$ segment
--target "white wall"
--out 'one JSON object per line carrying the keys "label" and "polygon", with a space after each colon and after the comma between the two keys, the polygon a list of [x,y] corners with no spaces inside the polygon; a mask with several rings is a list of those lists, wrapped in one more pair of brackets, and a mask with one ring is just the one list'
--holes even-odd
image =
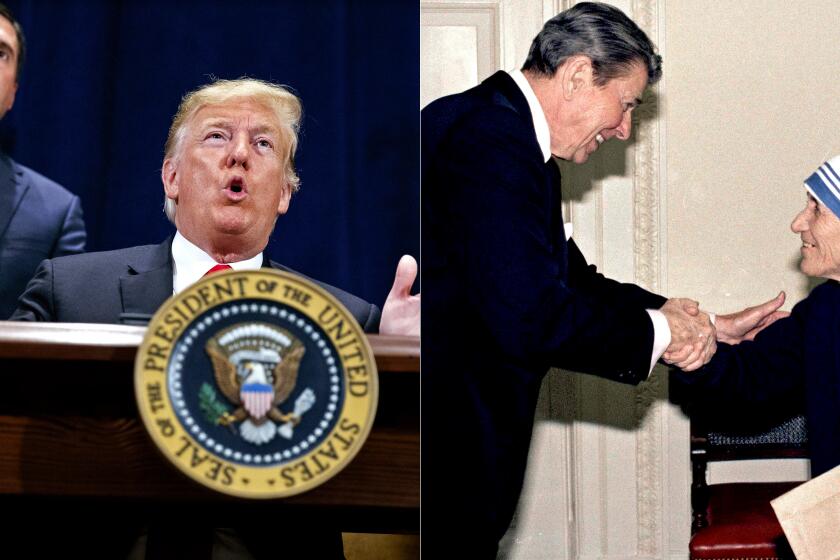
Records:
{"label": "white wall", "polygon": [[[805,193],[801,182],[829,157],[840,153],[840,103],[836,77],[840,74],[840,38],[835,25],[840,19],[840,2],[829,0],[788,1],[780,0],[740,0],[736,2],[709,2],[669,0],[665,3],[665,39],[666,45],[664,117],[667,129],[667,273],[669,294],[694,296],[707,308],[726,313],[772,297],[782,289],[788,293],[787,309],[806,295],[813,283],[798,271],[800,239],[788,228],[794,216],[805,204]],[[708,475],[712,482],[749,479],[801,479],[807,476],[807,461],[778,461],[773,463],[715,464]]]}

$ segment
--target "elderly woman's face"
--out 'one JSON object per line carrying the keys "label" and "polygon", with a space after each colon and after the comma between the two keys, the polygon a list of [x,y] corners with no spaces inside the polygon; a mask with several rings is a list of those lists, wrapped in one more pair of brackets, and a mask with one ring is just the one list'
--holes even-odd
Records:
{"label": "elderly woman's face", "polygon": [[800,270],[809,276],[829,278],[840,281],[840,219],[834,213],[808,194],[808,199],[805,207],[794,219],[790,228],[802,238]]}

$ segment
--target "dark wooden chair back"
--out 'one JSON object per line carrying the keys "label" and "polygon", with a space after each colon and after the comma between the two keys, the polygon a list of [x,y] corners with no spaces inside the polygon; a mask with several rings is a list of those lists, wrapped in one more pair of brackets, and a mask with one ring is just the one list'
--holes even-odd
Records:
{"label": "dark wooden chair back", "polygon": [[708,463],[718,461],[807,457],[807,425],[803,415],[785,418],[769,428],[758,423],[728,424],[725,430],[707,414],[691,414],[691,454],[692,476],[691,498],[692,510],[692,537],[690,549],[692,559],[725,558],[793,558],[769,503],[774,498],[799,484],[798,482],[751,482],[708,485],[706,478]]}

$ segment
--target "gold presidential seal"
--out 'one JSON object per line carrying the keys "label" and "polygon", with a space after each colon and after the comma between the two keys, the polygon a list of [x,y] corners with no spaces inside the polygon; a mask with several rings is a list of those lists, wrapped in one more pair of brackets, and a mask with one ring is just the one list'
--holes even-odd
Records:
{"label": "gold presidential seal", "polygon": [[338,473],[352,460],[366,439],[375,417],[378,395],[378,380],[375,362],[365,334],[351,314],[325,289],[299,276],[270,269],[243,272],[229,271],[208,276],[165,302],[151,320],[135,361],[135,392],[142,419],[155,444],[176,467],[197,482],[223,493],[250,498],[274,498],[294,495],[316,487]]}

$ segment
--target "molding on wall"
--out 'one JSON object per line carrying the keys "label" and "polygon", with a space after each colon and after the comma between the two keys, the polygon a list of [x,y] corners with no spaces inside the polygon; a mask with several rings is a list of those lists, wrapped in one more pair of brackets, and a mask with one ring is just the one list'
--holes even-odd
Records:
{"label": "molding on wall", "polygon": [[663,444],[663,416],[665,408],[656,403],[667,397],[667,386],[663,372],[659,369],[655,369],[650,378],[637,388],[636,396],[637,400],[636,413],[639,419],[639,426],[636,437],[637,485],[637,551],[639,556],[659,557],[661,553],[663,509]]}
{"label": "molding on wall", "polygon": [[[635,226],[634,230],[635,268],[635,282],[651,291],[660,291],[660,274],[659,211],[660,171],[659,158],[660,150],[657,94],[658,86],[646,91],[643,104],[634,113],[634,124],[636,132],[635,156],[634,192]],[[633,0],[633,18],[655,43],[658,37],[657,0]]]}
{"label": "molding on wall", "polygon": [[[661,236],[661,189],[664,184],[660,175],[661,134],[658,102],[658,86],[646,91],[644,102],[634,115],[636,138],[634,149],[634,277],[637,284],[651,291],[660,293],[662,289]],[[663,526],[666,512],[663,491],[665,476],[663,469],[663,419],[669,412],[663,402],[667,402],[667,374],[660,368],[656,368],[649,379],[638,387],[636,411],[640,427],[637,433],[637,498],[638,530],[637,552],[639,557],[662,558]],[[660,44],[659,0],[632,0],[632,18],[656,44]]]}
{"label": "molding on wall", "polygon": [[[502,19],[500,0],[492,1],[451,0],[445,1],[426,0],[420,4],[421,48],[422,48],[422,28],[439,28],[443,43],[425,51],[422,55],[421,68],[421,107],[423,98],[429,101],[438,97],[471,87],[489,76],[500,66],[504,39],[504,35],[501,31]],[[456,70],[453,75],[446,73],[434,77],[423,74],[424,63],[428,60],[436,60],[441,64],[448,64],[457,70],[459,65],[474,66],[475,73],[466,82]],[[474,53],[464,56],[464,52],[458,52],[457,41],[452,44],[447,44],[456,37],[450,33],[458,28],[472,29],[475,35]],[[474,55],[474,60],[468,60]]]}

